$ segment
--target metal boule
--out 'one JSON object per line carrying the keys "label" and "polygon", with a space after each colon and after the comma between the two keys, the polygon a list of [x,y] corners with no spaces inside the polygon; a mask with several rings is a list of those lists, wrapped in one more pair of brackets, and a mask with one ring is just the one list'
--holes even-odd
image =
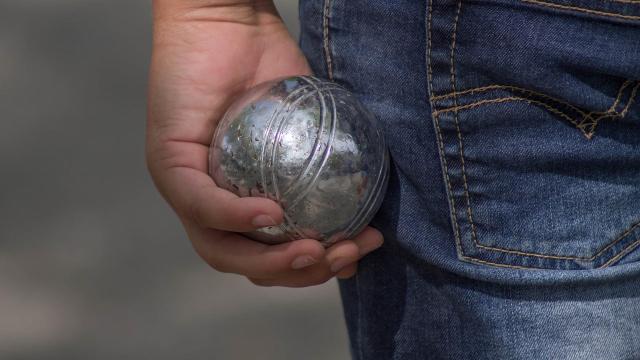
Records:
{"label": "metal boule", "polygon": [[209,171],[216,184],[242,197],[252,196],[269,198],[277,202],[284,210],[284,221],[281,225],[264,228],[245,234],[251,238],[265,243],[274,244],[305,238],[317,239],[326,246],[357,235],[371,220],[380,207],[387,186],[389,169],[389,157],[383,134],[374,117],[357,99],[352,93],[335,83],[308,76],[299,76],[275,80],[261,84],[249,90],[233,102],[219,123],[212,140],[209,157]]}

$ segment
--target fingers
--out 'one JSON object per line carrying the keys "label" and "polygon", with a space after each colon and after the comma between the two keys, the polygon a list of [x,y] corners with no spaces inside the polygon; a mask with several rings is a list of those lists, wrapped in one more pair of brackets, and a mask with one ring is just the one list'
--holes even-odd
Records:
{"label": "fingers", "polygon": [[167,141],[161,146],[157,145],[149,146],[148,155],[148,166],[155,183],[160,191],[183,220],[197,223],[200,227],[237,232],[244,232],[278,224],[282,222],[283,215],[281,207],[272,200],[257,197],[241,198],[232,193],[217,186],[207,172],[207,163],[209,147],[201,144],[182,141]]}
{"label": "fingers", "polygon": [[195,250],[209,265],[220,271],[240,274],[245,276],[258,278],[277,277],[290,272],[311,266],[324,260],[325,249],[318,241],[309,239],[299,240],[277,245],[267,245],[252,240],[238,234],[208,229],[202,229],[196,226],[187,226],[188,232]]}
{"label": "fingers", "polygon": [[341,241],[330,247],[327,251],[326,259],[328,262],[330,271],[333,273],[337,273],[344,268],[352,263],[356,262],[360,257],[359,248],[355,240],[347,240],[345,241]]}
{"label": "fingers", "polygon": [[366,227],[363,231],[356,236],[352,241],[357,245],[359,252],[359,256],[360,258],[382,246],[384,239],[382,234],[376,229],[372,227]]}
{"label": "fingers", "polygon": [[251,197],[241,198],[229,192],[218,187],[211,182],[210,184],[194,190],[190,211],[191,216],[198,225],[204,228],[210,228],[238,232],[250,231],[259,228],[278,225],[282,222],[283,216],[281,208],[274,202],[268,199]]}
{"label": "fingers", "polygon": [[349,265],[336,274],[336,277],[340,279],[346,279],[350,278],[355,275],[357,271],[358,266],[357,262]]}
{"label": "fingers", "polygon": [[280,274],[274,278],[247,277],[254,285],[269,287],[276,286],[298,288],[319,285],[325,283],[334,277],[336,275],[330,271],[326,263],[324,264],[317,264],[301,270]]}
{"label": "fingers", "polygon": [[375,229],[369,227],[362,232],[352,240],[345,240],[335,244],[327,250],[324,259],[320,262],[306,268],[277,274],[271,277],[249,276],[249,280],[253,283],[260,286],[271,286],[302,287],[318,285],[326,282],[335,276],[339,278],[348,278],[354,275],[357,270],[357,261],[367,254],[381,246],[383,242],[383,238],[380,232]]}
{"label": "fingers", "polygon": [[[364,256],[374,250],[380,247],[383,243],[383,236],[379,231],[371,227],[367,227],[359,234],[351,240],[342,241],[335,244],[327,250],[326,257],[329,263],[330,268],[333,273],[340,273],[345,269],[356,262]],[[350,274],[346,270],[342,275]]]}
{"label": "fingers", "polygon": [[368,227],[352,240],[341,241],[326,249],[316,240],[300,240],[278,245],[267,245],[249,239],[233,232],[244,232],[281,223],[283,216],[282,209],[273,201],[262,198],[241,198],[223,189],[217,187],[211,178],[200,170],[187,167],[172,167],[156,178],[157,182],[172,205],[180,215],[196,251],[206,262],[219,271],[241,274],[248,277],[257,284],[265,286],[279,286],[300,287],[321,284],[336,276],[343,278],[351,277],[357,269],[356,262],[363,256],[381,246],[383,241],[382,235],[375,229]]}
{"label": "fingers", "polygon": [[247,232],[258,228],[276,225],[282,223],[283,215],[281,207],[270,199],[253,197],[241,198],[230,192],[216,186],[213,180],[205,173],[198,170],[185,167],[177,167],[164,171],[157,175],[157,181],[163,192],[178,214],[186,220],[194,222],[200,227],[237,232]]}

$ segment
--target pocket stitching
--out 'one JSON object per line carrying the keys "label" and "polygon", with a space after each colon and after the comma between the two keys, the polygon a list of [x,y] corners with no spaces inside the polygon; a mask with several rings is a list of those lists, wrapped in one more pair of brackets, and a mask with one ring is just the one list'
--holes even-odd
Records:
{"label": "pocket stitching", "polygon": [[[587,139],[591,139],[600,120],[608,118],[624,118],[634,102],[640,88],[640,81],[626,80],[619,89],[616,99],[609,109],[605,111],[593,111],[588,113],[580,108],[565,101],[552,96],[529,89],[515,86],[495,84],[481,87],[468,89],[458,92],[454,92],[433,97],[434,101],[450,98],[455,98],[459,95],[463,95],[489,91],[499,89],[512,90],[545,98],[562,105],[580,114],[582,118],[579,122],[552,105],[526,96],[515,97],[506,97],[482,100],[474,103],[442,109],[436,112],[441,113],[460,110],[498,102],[517,101],[530,101],[544,107],[569,121],[577,127]],[[635,82],[637,84],[632,88],[629,99],[621,112],[614,110],[620,103],[627,87]],[[599,116],[593,119],[594,114]],[[585,130],[588,126],[589,130]]]}
{"label": "pocket stitching", "polygon": [[[439,116],[440,114],[454,111],[455,112],[462,110],[470,109],[490,104],[497,103],[512,102],[521,101],[533,103],[539,105],[571,122],[577,127],[581,126],[579,122],[555,107],[539,101],[530,98],[524,97],[513,97],[506,97],[491,99],[487,99],[476,102],[469,104],[463,105],[456,107],[452,107],[438,110],[433,113],[434,116]],[[590,137],[589,135],[585,134],[585,136]]]}
{"label": "pocket stitching", "polygon": [[[471,232],[474,243],[478,246],[477,235],[475,224],[473,220],[473,213],[471,208],[469,191],[464,154],[464,147],[459,123],[457,95],[455,71],[455,53],[458,22],[462,7],[462,0],[458,0],[457,5],[452,36],[452,40],[450,48],[450,79],[453,92],[454,113],[454,117],[458,143],[458,147],[461,164],[461,170],[463,182],[463,190],[466,202],[466,211],[467,219],[471,228]],[[455,202],[453,195],[451,201]],[[435,113],[434,117],[439,117]],[[454,216],[458,216],[457,215],[454,211]]]}
{"label": "pocket stitching", "polygon": [[323,15],[323,21],[322,25],[323,31],[323,50],[325,58],[325,62],[327,69],[327,75],[330,80],[333,80],[333,61],[330,46],[329,30],[329,26],[331,7],[331,0],[324,0]]}
{"label": "pocket stitching", "polygon": [[[640,226],[640,222],[634,223],[625,231],[611,242],[600,249],[592,257],[578,257],[533,253],[526,252],[502,248],[492,247],[479,243],[472,217],[472,209],[470,206],[470,200],[464,165],[461,168],[463,175],[463,180],[465,191],[465,197],[467,197],[467,210],[468,218],[472,231],[472,238],[475,245],[480,248],[519,255],[538,257],[562,260],[573,260],[592,261],[599,257],[603,253],[622,240],[633,231],[636,227]],[[575,121],[559,110],[541,102],[526,98],[519,98],[509,97],[489,100],[485,100],[484,105],[489,102],[493,103],[513,101],[521,101],[532,102],[547,108],[549,111],[556,112],[574,123]],[[467,106],[466,109],[483,105],[476,103],[461,106],[456,110],[452,110],[452,108],[440,110],[433,112],[434,119],[438,119],[441,113],[460,110],[462,107]],[[447,174],[447,186],[451,189],[449,178]],[[461,153],[461,165],[464,161],[464,157]],[[451,201],[455,202],[452,196]]]}
{"label": "pocket stitching", "polygon": [[560,99],[531,89],[510,85],[495,84],[474,88],[467,89],[459,92],[454,92],[433,97],[434,100],[441,100],[453,97],[457,95],[465,95],[497,89],[513,90],[532,94],[541,97],[547,98],[553,101],[564,105],[579,113],[583,116],[587,117],[594,114],[605,114],[613,112],[619,103],[623,94],[623,90],[633,81],[626,79],[619,89],[615,100],[611,107],[606,111],[587,113],[566,101]]}
{"label": "pocket stitching", "polygon": [[[593,120],[593,122],[591,123],[589,132],[591,136],[595,133],[595,129],[599,121],[603,119],[611,117],[615,119],[617,116],[621,119],[625,117],[634,102],[640,87],[640,83],[639,81],[632,90],[630,97],[626,105],[621,112],[618,113],[615,109],[611,109],[606,113],[603,114],[599,117]],[[618,105],[614,103],[614,107]]]}
{"label": "pocket stitching", "polygon": [[635,249],[639,244],[640,246],[640,239],[632,243],[627,246],[623,249],[616,255],[600,267],[601,268],[605,268],[615,263],[622,258]]}
{"label": "pocket stitching", "polygon": [[[432,114],[436,131],[436,138],[438,145],[445,181],[447,189],[448,200],[450,204],[450,215],[452,219],[454,231],[454,236],[457,253],[464,256],[461,243],[460,228],[457,219],[455,204],[453,197],[453,191],[451,185],[446,157],[444,154],[444,145],[438,116]],[[430,94],[433,94],[433,73],[431,60],[432,44],[432,34],[431,30],[433,6],[433,0],[428,0],[427,19],[427,52],[426,56],[427,64],[427,83]],[[429,95],[429,100],[432,111],[436,109],[434,100]]]}
{"label": "pocket stitching", "polygon": [[607,0],[609,1],[623,3],[629,4],[640,5],[640,0]]}
{"label": "pocket stitching", "polygon": [[640,16],[620,14],[618,13],[608,12],[573,6],[558,4],[551,2],[542,1],[538,0],[520,0],[526,3],[536,4],[540,6],[558,9],[565,10],[572,10],[589,14],[605,16],[614,17],[631,20],[640,20]]}
{"label": "pocket stitching", "polygon": [[[453,90],[454,108],[437,110],[434,103],[434,96],[429,99],[432,109],[432,114],[437,131],[437,139],[447,187],[455,233],[456,246],[460,257],[465,260],[509,268],[524,269],[541,269],[534,267],[527,267],[508,264],[499,264],[467,256],[462,249],[461,242],[460,229],[457,219],[457,212],[455,208],[455,201],[451,185],[439,121],[439,114],[454,110],[459,143],[459,151],[461,159],[463,179],[467,201],[467,214],[472,230],[472,238],[475,245],[483,249],[520,255],[563,260],[576,260],[593,261],[632,232],[636,227],[640,226],[640,222],[634,223],[618,237],[602,248],[595,254],[589,258],[551,255],[545,254],[531,253],[487,246],[479,243],[472,218],[472,211],[470,205],[470,200],[464,167],[464,156],[462,152],[462,139],[457,114],[463,107],[467,108],[478,107],[489,102],[482,101],[469,105],[457,106],[457,93],[455,87],[455,62],[454,58],[457,24],[463,0],[459,0],[452,37],[451,52],[451,78]],[[427,29],[428,35],[427,60],[428,64],[428,86],[431,94],[433,94],[433,73],[431,65],[431,50],[432,46],[431,33],[432,0],[429,0],[428,13],[428,25]],[[508,98],[495,99],[491,102],[523,101],[533,102],[563,115],[578,126],[577,122],[559,110],[545,103],[531,99],[525,98],[512,97]],[[604,268],[616,262],[634,248],[640,244],[640,238],[623,249],[598,268]],[[622,113],[623,117],[633,101],[640,83],[640,81],[633,90],[630,99]],[[620,103],[618,97],[613,105]],[[619,92],[620,96],[624,87],[624,83]]]}

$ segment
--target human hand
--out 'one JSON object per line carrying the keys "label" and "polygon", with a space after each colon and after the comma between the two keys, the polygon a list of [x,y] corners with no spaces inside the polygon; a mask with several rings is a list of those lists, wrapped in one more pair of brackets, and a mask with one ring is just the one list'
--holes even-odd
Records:
{"label": "human hand", "polygon": [[150,75],[146,151],[148,168],[158,189],[178,215],[196,251],[206,262],[219,271],[241,274],[257,285],[301,287],[323,283],[335,276],[346,278],[356,274],[358,259],[382,245],[382,235],[370,226],[353,239],[338,242],[326,250],[317,240],[305,239],[278,245],[266,245],[237,234],[282,222],[283,214],[279,204],[265,198],[241,198],[217,186],[207,172],[209,145],[217,123],[235,97],[252,86],[278,77],[310,74],[309,66],[297,45],[287,31],[271,1],[255,0],[154,0],[154,38]]}

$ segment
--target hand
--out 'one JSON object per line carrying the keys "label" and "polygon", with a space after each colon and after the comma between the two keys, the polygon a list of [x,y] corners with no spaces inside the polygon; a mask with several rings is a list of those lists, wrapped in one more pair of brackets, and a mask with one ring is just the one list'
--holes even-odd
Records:
{"label": "hand", "polygon": [[346,278],[355,274],[359,258],[383,244],[381,234],[373,228],[368,228],[352,240],[342,241],[325,250],[317,240],[305,239],[279,245],[267,245],[253,241],[236,233],[278,224],[283,220],[282,210],[277,203],[265,198],[241,198],[218,187],[207,173],[207,155],[212,135],[217,123],[234,97],[256,84],[282,76],[310,74],[309,66],[297,45],[288,33],[271,1],[154,0],[154,44],[150,75],[146,153],[148,168],[158,189],[179,216],[196,251],[206,262],[219,271],[242,274],[258,285],[299,287],[323,283],[335,276]]}

